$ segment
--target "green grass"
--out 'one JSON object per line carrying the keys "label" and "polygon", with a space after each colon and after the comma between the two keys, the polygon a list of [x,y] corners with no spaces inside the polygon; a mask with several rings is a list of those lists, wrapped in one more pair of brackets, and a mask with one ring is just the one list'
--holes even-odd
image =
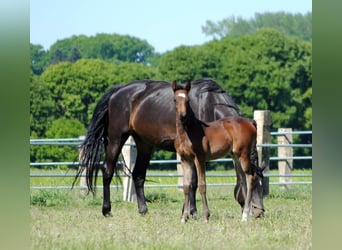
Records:
{"label": "green grass", "polygon": [[[43,177],[31,177],[30,182],[30,186],[71,186],[73,181],[73,177],[65,177],[60,177],[51,178]],[[151,177],[147,176],[145,184],[151,185],[166,184],[177,184],[177,177]],[[33,174],[56,174],[67,175],[74,174],[77,172],[74,170],[48,169],[43,169],[31,168],[30,173]],[[235,183],[237,178],[233,177],[213,177],[207,176],[207,183]],[[235,170],[231,170],[227,171],[207,171],[207,175],[214,174],[235,174]],[[148,170],[147,174],[159,173],[168,174],[176,174],[176,171],[160,171]],[[310,174],[313,172],[310,170],[295,170],[292,174]],[[309,181],[312,179],[308,177],[293,177],[292,180],[295,181]],[[279,177],[269,177],[269,182],[279,182]],[[278,174],[278,170],[273,170],[268,173],[273,174]],[[102,179],[98,177],[98,185],[102,185]],[[117,180],[114,179],[113,184],[119,184]]]}
{"label": "green grass", "polygon": [[[241,223],[241,215],[239,206],[233,197],[233,187],[208,187],[208,198],[211,215],[209,224],[205,224],[201,216],[202,205],[199,194],[197,200],[200,218],[196,221],[191,220],[185,225],[181,224],[181,209],[183,201],[183,193],[176,188],[146,188],[149,212],[144,216],[138,215],[136,203],[122,202],[122,189],[112,189],[111,193],[113,218],[104,218],[101,213],[102,193],[100,188],[95,198],[90,195],[85,195],[82,190],[77,189],[71,190],[31,190],[31,249],[312,249],[312,185],[294,185],[287,189],[283,189],[275,185],[270,185],[270,196],[264,199],[264,203],[266,211],[264,218],[258,219],[251,218],[247,223]],[[36,178],[31,178],[31,185],[70,185],[72,178]],[[151,179],[148,184],[167,183],[177,183],[177,178],[158,178]],[[222,182],[227,181],[227,177],[216,178],[212,181]]]}

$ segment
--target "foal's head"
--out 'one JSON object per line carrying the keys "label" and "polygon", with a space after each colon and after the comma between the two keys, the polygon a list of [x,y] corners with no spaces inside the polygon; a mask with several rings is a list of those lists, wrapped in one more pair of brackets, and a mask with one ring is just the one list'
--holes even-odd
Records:
{"label": "foal's head", "polygon": [[177,119],[178,117],[182,122],[186,120],[187,114],[187,107],[189,104],[189,98],[188,94],[191,88],[191,82],[190,84],[189,80],[185,86],[179,85],[175,80],[172,84],[172,88],[174,92],[174,98],[176,110]]}

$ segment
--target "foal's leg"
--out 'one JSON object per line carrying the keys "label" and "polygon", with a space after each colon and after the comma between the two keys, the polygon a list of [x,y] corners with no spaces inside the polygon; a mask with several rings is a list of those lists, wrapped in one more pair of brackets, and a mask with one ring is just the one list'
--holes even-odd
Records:
{"label": "foal's leg", "polygon": [[183,212],[181,221],[182,223],[186,223],[189,217],[190,213],[190,204],[189,195],[191,184],[191,183],[193,168],[192,164],[186,161],[182,160],[181,159],[181,163],[183,171],[183,185],[184,199]]}
{"label": "foal's leg", "polygon": [[105,217],[110,217],[112,216],[111,212],[110,191],[110,185],[114,172],[118,158],[118,156],[125,141],[126,140],[121,140],[123,141],[109,141],[107,146],[106,149],[106,154],[105,165],[102,169],[103,179],[103,199],[102,212]]}
{"label": "foal's leg", "polygon": [[198,182],[197,171],[192,171],[191,186],[190,184],[189,194],[190,210],[190,214],[191,214],[193,219],[197,220],[197,215],[196,198],[196,194]]}
{"label": "foal's leg", "polygon": [[201,195],[203,206],[203,212],[204,220],[207,224],[209,221],[210,213],[209,211],[207,199],[206,194],[206,185],[205,166],[205,161],[195,158],[196,172],[197,170],[198,183],[199,191]]}
{"label": "foal's leg", "polygon": [[247,221],[249,214],[251,214],[252,210],[251,211],[252,192],[253,172],[251,167],[251,163],[249,155],[250,154],[244,153],[240,156],[239,160],[240,159],[241,166],[243,170],[245,173],[246,182],[247,190],[245,199],[245,203],[243,208],[242,221]]}
{"label": "foal's leg", "polygon": [[234,196],[235,200],[239,203],[241,207],[241,211],[242,211],[245,203],[246,191],[246,181],[245,174],[242,169],[237,159],[235,160],[234,158],[233,164],[234,162],[234,167],[236,174],[236,184],[234,188]]}

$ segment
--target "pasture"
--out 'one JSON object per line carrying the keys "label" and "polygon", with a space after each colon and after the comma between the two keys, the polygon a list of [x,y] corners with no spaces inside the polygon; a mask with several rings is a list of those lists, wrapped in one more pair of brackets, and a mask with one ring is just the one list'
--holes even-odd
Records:
{"label": "pasture", "polygon": [[[83,191],[79,189],[55,190],[57,189],[39,190],[31,189],[31,203],[30,207],[31,225],[31,249],[312,249],[312,185],[293,185],[288,189],[283,189],[276,185],[270,185],[270,196],[264,199],[264,203],[266,210],[265,217],[260,219],[251,218],[247,223],[241,222],[241,216],[240,207],[233,197],[233,186],[208,186],[208,200],[211,213],[209,224],[205,224],[202,217],[202,205],[199,193],[197,199],[199,217],[197,221],[190,219],[187,224],[181,224],[181,209],[184,198],[183,192],[176,188],[146,188],[149,212],[144,216],[139,215],[137,209],[137,203],[122,202],[122,189],[112,189],[111,195],[113,218],[104,218],[101,213],[102,199],[102,190],[98,189],[95,199],[92,195],[85,195]],[[71,185],[72,178],[40,178],[31,178],[31,185]],[[167,183],[175,184],[178,178],[162,178],[156,177],[147,179],[146,184]],[[208,183],[234,182],[235,178],[226,177],[215,178],[208,178]],[[30,172],[42,172],[34,169]],[[294,171],[294,173],[303,173],[303,171]],[[44,170],[49,173],[54,170]]]}

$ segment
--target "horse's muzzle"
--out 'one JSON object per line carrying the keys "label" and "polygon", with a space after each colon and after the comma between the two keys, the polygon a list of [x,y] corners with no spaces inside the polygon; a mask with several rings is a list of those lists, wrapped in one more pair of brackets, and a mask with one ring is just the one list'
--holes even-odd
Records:
{"label": "horse's muzzle", "polygon": [[264,215],[265,210],[263,209],[261,209],[257,207],[253,206],[252,209],[253,207],[253,216],[257,218],[263,217]]}

